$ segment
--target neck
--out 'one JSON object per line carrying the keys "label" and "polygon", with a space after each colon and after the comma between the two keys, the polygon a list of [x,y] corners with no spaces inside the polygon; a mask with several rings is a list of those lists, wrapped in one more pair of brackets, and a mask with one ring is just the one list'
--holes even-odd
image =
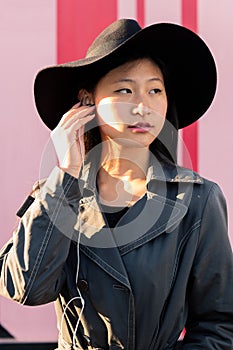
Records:
{"label": "neck", "polygon": [[146,191],[146,176],[149,159],[149,148],[137,147],[137,148],[127,145],[118,144],[111,140],[112,141],[102,142],[101,165],[98,174],[98,188],[100,201],[104,204],[118,206],[127,206],[132,205],[144,195]]}
{"label": "neck", "polygon": [[[147,171],[149,159],[149,149],[145,147],[129,147],[120,145],[113,141],[108,141],[103,143],[102,151],[101,156],[101,169],[104,170],[105,174],[107,173],[111,176],[130,180],[139,179],[145,179]],[[100,174],[101,177],[101,171]]]}

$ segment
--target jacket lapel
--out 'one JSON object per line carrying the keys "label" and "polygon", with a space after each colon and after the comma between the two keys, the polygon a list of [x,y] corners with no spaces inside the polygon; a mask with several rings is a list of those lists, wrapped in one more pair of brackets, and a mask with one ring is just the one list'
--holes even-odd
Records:
{"label": "jacket lapel", "polygon": [[77,231],[81,232],[80,241],[80,250],[92,260],[109,274],[125,285],[130,289],[130,284],[128,278],[123,262],[111,230],[106,223],[94,196],[92,196],[82,200],[79,220],[76,226]]}
{"label": "jacket lapel", "polygon": [[174,201],[148,192],[138,203],[129,209],[112,232],[105,221],[94,196],[87,198],[81,205],[80,219],[78,225],[78,229],[81,233],[80,240],[80,250],[110,275],[125,285],[130,289],[130,284],[126,270],[122,259],[122,255],[144,244],[165,232],[171,232],[173,227],[177,225],[187,212],[187,207],[178,201]]}
{"label": "jacket lapel", "polygon": [[[187,211],[187,206],[177,201],[170,200],[152,193],[148,192],[146,202],[141,210],[135,206],[131,208],[132,213],[127,212],[120,222],[120,226],[117,226],[114,231],[121,255],[126,253],[146,243],[164,233],[171,233],[185,215]],[[137,211],[133,214],[132,212]]]}
{"label": "jacket lapel", "polygon": [[[195,184],[203,184],[203,179],[190,170],[171,165],[155,162],[148,170],[147,179],[148,187],[147,196],[145,196],[132,207],[126,213],[112,232],[108,226],[100,210],[95,193],[96,169],[95,164],[87,164],[84,173],[84,190],[89,189],[93,194],[83,198],[80,202],[80,212],[77,224],[75,228],[80,233],[80,250],[110,275],[125,285],[130,289],[130,284],[122,258],[123,255],[157,237],[163,233],[172,234],[173,229],[177,226],[186,213],[188,209],[189,200],[192,195],[192,186]],[[174,194],[168,199],[166,193],[168,183],[172,184]],[[178,191],[174,191],[175,187]]]}

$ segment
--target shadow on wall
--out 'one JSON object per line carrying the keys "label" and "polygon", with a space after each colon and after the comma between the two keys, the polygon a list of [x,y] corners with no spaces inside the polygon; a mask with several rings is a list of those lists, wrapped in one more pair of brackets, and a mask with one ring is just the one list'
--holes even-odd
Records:
{"label": "shadow on wall", "polygon": [[24,343],[15,341],[13,336],[2,326],[0,324],[0,348],[6,350],[52,350],[56,349],[57,345],[56,343]]}
{"label": "shadow on wall", "polygon": [[14,342],[8,343],[10,342],[3,342],[5,343],[0,342],[0,348],[4,349],[5,350],[54,350],[57,348],[57,344],[55,343],[20,343]]}

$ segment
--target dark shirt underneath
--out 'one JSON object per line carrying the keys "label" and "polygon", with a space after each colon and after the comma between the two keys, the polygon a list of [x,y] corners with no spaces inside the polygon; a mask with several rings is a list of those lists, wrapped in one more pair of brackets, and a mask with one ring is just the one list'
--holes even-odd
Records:
{"label": "dark shirt underneath", "polygon": [[114,228],[117,224],[121,218],[126,213],[129,208],[130,207],[121,207],[109,206],[101,204],[103,214],[104,214],[107,220],[108,224],[110,228]]}

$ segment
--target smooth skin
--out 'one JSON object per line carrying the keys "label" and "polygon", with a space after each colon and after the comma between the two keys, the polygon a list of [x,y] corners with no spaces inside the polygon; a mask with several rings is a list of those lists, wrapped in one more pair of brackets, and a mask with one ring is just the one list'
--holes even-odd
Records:
{"label": "smooth skin", "polygon": [[102,149],[97,182],[100,199],[102,203],[114,206],[131,206],[146,193],[146,171],[150,154],[149,147],[162,129],[166,115],[168,102],[162,72],[152,60],[145,58],[123,64],[107,73],[97,84],[93,94],[86,91],[82,91],[96,106],[86,107],[78,104],[65,114],[56,128],[52,131],[51,135],[58,157],[60,167],[74,177],[79,177],[84,151],[83,133],[85,124],[96,116],[99,125],[102,141]]}

